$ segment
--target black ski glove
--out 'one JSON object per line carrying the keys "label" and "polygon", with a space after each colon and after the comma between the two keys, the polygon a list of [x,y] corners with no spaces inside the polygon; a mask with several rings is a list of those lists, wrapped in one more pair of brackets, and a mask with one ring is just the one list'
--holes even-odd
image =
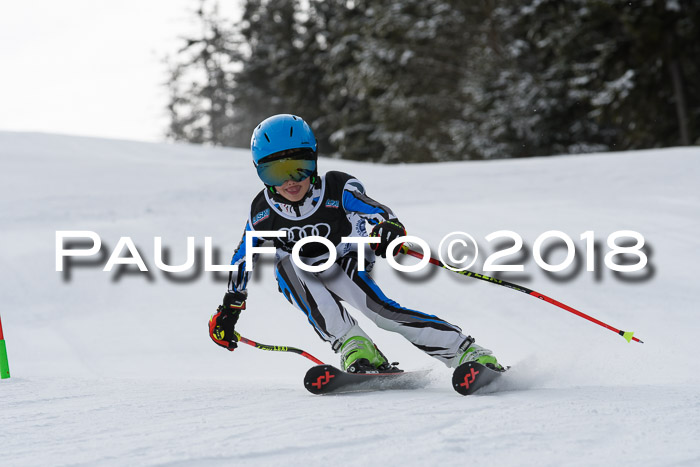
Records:
{"label": "black ski glove", "polygon": [[237,348],[238,337],[235,331],[235,326],[239,318],[241,310],[245,309],[245,302],[248,295],[244,292],[227,292],[224,297],[223,302],[217,309],[217,313],[210,318],[209,325],[209,332],[210,336],[215,343],[231,351]]}
{"label": "black ski glove", "polygon": [[[371,244],[371,248],[375,251],[375,253],[383,258],[386,258],[387,250],[388,245],[395,239],[402,236],[406,236],[406,231],[403,225],[396,219],[393,220],[380,222],[373,229],[369,237],[379,237],[381,241],[378,243]],[[393,252],[393,257],[398,254],[400,249],[403,244],[396,246]]]}
{"label": "black ski glove", "polygon": [[247,292],[242,292],[239,291],[235,292],[227,292],[224,297],[222,306],[226,309],[237,310],[240,312],[240,310],[244,310],[246,307]]}

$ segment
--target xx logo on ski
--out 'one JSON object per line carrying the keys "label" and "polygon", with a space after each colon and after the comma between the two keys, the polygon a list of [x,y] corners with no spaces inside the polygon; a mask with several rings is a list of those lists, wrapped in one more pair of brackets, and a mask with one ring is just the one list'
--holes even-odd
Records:
{"label": "xx logo on ski", "polygon": [[464,386],[467,390],[469,388],[472,383],[474,383],[476,375],[479,374],[479,371],[475,371],[474,368],[470,368],[471,372],[465,375],[464,380],[464,382],[460,384],[460,386]]}
{"label": "xx logo on ski", "polygon": [[318,377],[316,382],[311,385],[319,389],[330,382],[330,379],[335,377],[336,376],[329,373],[331,372],[327,371],[326,370],[325,374]]}

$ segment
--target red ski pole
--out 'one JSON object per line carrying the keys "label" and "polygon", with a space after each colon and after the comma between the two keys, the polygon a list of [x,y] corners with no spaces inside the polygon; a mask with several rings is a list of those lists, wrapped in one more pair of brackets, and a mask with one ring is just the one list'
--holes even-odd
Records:
{"label": "red ski pole", "polygon": [[[465,270],[457,271],[455,267],[450,268],[444,263],[437,259],[430,257],[429,262],[434,265],[438,266],[468,277],[473,277],[494,284],[503,286],[518,291],[522,292],[545,301],[556,306],[605,328],[610,330],[622,336],[629,342],[634,341],[642,343],[644,342],[633,336],[633,332],[626,332],[615,328],[595,318],[577,310],[569,306],[540,293],[522,286],[495,278]],[[408,246],[403,245],[400,251],[405,254],[421,259],[425,256],[412,250]]]}

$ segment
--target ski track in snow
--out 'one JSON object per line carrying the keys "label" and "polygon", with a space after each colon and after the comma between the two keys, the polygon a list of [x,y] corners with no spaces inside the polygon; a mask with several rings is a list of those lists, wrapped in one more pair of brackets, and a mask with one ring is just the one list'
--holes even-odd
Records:
{"label": "ski track in snow", "polygon": [[[679,431],[677,426],[699,416],[700,396],[694,387],[639,386],[635,387],[584,387],[519,390],[464,398],[456,397],[450,388],[432,387],[426,390],[314,397],[293,386],[275,388],[237,384],[232,392],[223,391],[219,382],[212,380],[166,382],[153,380],[53,378],[41,381],[17,379],[3,391],[3,426],[10,429],[2,436],[5,465],[129,464],[169,464],[322,465],[330,462],[353,463],[360,459],[371,465],[400,462],[422,466],[436,462],[456,465],[484,450],[490,454],[478,464],[493,465],[590,465],[594,463],[650,464],[667,465],[697,460],[698,428]],[[368,454],[366,446],[382,446]]]}
{"label": "ski track in snow", "polygon": [[[0,131],[2,245],[0,251],[3,323],[13,378],[0,381],[0,464],[5,465],[500,465],[700,465],[700,384],[697,336],[700,331],[693,266],[700,260],[700,149],[691,148],[489,162],[451,163],[391,167],[322,159],[320,170],[344,170],[363,180],[370,195],[392,207],[409,229],[435,247],[444,234],[461,229],[479,237],[503,228],[519,232],[530,246],[541,232],[554,229],[566,231],[579,246],[579,233],[592,229],[604,246],[607,233],[628,228],[642,232],[652,249],[653,278],[640,283],[624,283],[605,270],[598,280],[584,271],[568,282],[553,282],[526,261],[525,285],[623,329],[634,331],[646,344],[628,344],[612,333],[529,296],[441,271],[418,273],[420,280],[403,277],[380,262],[374,274],[386,293],[401,304],[437,314],[461,327],[513,368],[486,393],[462,398],[450,388],[450,372],[393,334],[378,330],[362,316],[354,314],[391,360],[400,360],[404,369],[435,368],[428,389],[313,397],[303,389],[302,376],[311,363],[297,356],[256,350],[246,346],[230,353],[216,347],[206,335],[206,323],[224,292],[225,278],[206,273],[194,280],[177,283],[153,267],[153,236],[162,236],[175,265],[185,260],[185,238],[211,236],[224,264],[238,242],[250,201],[260,188],[246,151]],[[242,334],[265,343],[301,347],[331,364],[338,359],[277,291],[269,261],[262,260],[251,282],[249,304],[238,326]],[[123,275],[101,272],[103,264],[72,269],[70,281],[55,269],[55,230],[94,230],[113,249],[120,236],[131,236],[153,273]]]}

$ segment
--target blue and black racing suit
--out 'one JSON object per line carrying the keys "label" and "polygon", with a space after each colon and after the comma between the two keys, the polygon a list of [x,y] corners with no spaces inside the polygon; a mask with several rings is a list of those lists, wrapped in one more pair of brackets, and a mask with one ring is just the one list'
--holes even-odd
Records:
{"label": "blue and black racing suit", "polygon": [[[280,290],[288,300],[303,312],[320,337],[331,344],[337,352],[343,338],[357,323],[344,306],[342,301],[359,310],[381,328],[399,333],[424,352],[448,364],[469,341],[460,328],[437,317],[404,307],[386,296],[369,275],[376,258],[369,246],[359,246],[365,249],[365,272],[358,269],[357,244],[340,242],[342,237],[367,236],[367,222],[371,225],[396,218],[390,209],[367,196],[361,182],[347,173],[332,171],[317,179],[305,198],[293,204],[268,189],[262,190],[253,201],[242,239],[230,263],[238,268],[230,274],[229,291],[246,291],[249,275],[246,271],[246,235],[253,231],[287,231],[286,238],[270,238],[276,248],[275,273]],[[307,236],[320,236],[329,239],[336,247],[337,259],[331,267],[322,272],[312,273],[299,268],[292,260],[291,251],[296,242]],[[299,256],[306,265],[325,263],[329,256],[327,247],[315,241],[302,246]],[[257,237],[252,240],[252,246],[258,246],[266,239]]]}

